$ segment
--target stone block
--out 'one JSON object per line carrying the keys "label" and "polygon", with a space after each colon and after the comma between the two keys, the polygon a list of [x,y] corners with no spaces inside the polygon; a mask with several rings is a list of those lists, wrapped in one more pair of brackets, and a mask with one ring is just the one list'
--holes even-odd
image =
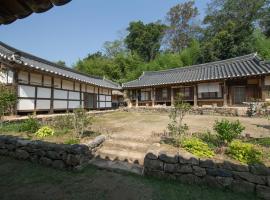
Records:
{"label": "stone block", "polygon": [[232,181],[231,190],[235,192],[246,193],[253,193],[255,190],[255,184],[245,181],[241,180],[234,180]]}
{"label": "stone block", "polygon": [[162,161],[166,163],[169,163],[174,164],[179,162],[178,152],[177,154],[177,152],[173,152],[161,151],[160,153],[159,151],[159,156],[158,158]]}
{"label": "stone block", "polygon": [[162,171],[164,170],[164,165],[163,167],[164,163],[162,161],[158,160],[145,159],[144,161],[144,165],[145,167],[153,170],[157,170]]}
{"label": "stone block", "polygon": [[200,165],[199,163],[200,167],[207,168],[216,168],[216,165],[214,161],[210,159],[200,159],[200,163],[199,161]]}
{"label": "stone block", "polygon": [[267,167],[263,165],[259,164],[254,164],[256,165],[251,165],[250,168],[250,172],[253,174],[258,175],[262,175],[269,176],[270,174],[270,169]]}
{"label": "stone block", "polygon": [[233,173],[231,171],[219,168],[207,168],[206,171],[208,175],[212,176],[227,177],[232,177],[233,175]]}
{"label": "stone block", "polygon": [[178,165],[177,172],[180,173],[192,173],[193,170],[192,169],[191,165]]}
{"label": "stone block", "polygon": [[270,199],[270,187],[259,185],[257,185],[256,188],[256,192],[257,196],[263,199],[268,200]]}
{"label": "stone block", "polygon": [[164,163],[164,171],[170,173],[176,173],[177,172],[177,168],[180,166],[177,164]]}
{"label": "stone block", "polygon": [[42,165],[49,166],[52,164],[52,160],[46,157],[41,157],[40,160],[40,162]]}
{"label": "stone block", "polygon": [[64,169],[65,167],[65,163],[61,160],[54,160],[52,163],[52,167],[59,169]]}
{"label": "stone block", "polygon": [[179,163],[182,164],[188,164],[195,165],[199,165],[199,159],[194,156],[194,155],[184,151],[180,151],[179,154]]}
{"label": "stone block", "polygon": [[193,169],[193,174],[197,175],[195,176],[200,176],[201,177],[206,175],[206,171],[205,168],[202,168],[198,166],[194,166],[192,167]]}
{"label": "stone block", "polygon": [[266,177],[252,174],[248,172],[234,172],[234,176],[239,179],[240,178],[252,183],[260,184],[261,185],[265,185],[267,182]]}
{"label": "stone block", "polygon": [[246,165],[233,163],[228,161],[224,161],[219,167],[229,170],[243,172],[247,172],[249,171],[249,167]]}
{"label": "stone block", "polygon": [[17,149],[15,153],[15,157],[19,159],[24,159],[22,160],[28,159],[30,155],[29,154],[27,151],[19,149]]}
{"label": "stone block", "polygon": [[176,179],[180,181],[181,183],[190,184],[202,184],[202,180],[198,177],[192,174],[183,174],[185,175],[180,175],[176,176]]}
{"label": "stone block", "polygon": [[60,158],[58,153],[54,151],[47,151],[46,156],[54,160],[57,159],[59,159]]}

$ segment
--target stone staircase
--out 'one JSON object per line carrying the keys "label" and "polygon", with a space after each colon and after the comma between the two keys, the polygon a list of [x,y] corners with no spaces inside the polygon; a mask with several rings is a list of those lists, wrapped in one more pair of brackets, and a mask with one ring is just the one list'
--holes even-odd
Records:
{"label": "stone staircase", "polygon": [[103,143],[102,147],[98,149],[95,153],[95,158],[90,162],[93,164],[101,168],[116,169],[133,172],[138,174],[142,174],[144,159],[147,151],[151,144],[159,141],[159,138],[155,137],[146,137],[142,135],[120,134],[113,134]]}

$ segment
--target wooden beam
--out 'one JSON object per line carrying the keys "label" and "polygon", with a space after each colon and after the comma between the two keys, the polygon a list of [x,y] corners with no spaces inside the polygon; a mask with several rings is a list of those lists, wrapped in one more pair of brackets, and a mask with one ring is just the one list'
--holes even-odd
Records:
{"label": "wooden beam", "polygon": [[54,95],[54,77],[51,77],[51,92],[50,107],[50,114],[53,114],[54,112],[54,107],[53,103]]}
{"label": "wooden beam", "polygon": [[151,93],[152,107],[156,106],[155,105],[155,88],[151,88]]}
{"label": "wooden beam", "polygon": [[223,87],[223,99],[224,97],[223,106],[226,107],[227,107],[227,98],[228,94],[227,96],[228,91],[226,83],[226,80],[224,80]]}
{"label": "wooden beam", "polygon": [[194,85],[194,107],[197,107],[198,106],[198,102],[197,89],[197,85]]}
{"label": "wooden beam", "polygon": [[174,102],[174,97],[173,88],[175,87],[171,87],[171,106],[173,106]]}
{"label": "wooden beam", "polygon": [[139,99],[138,101],[139,93],[138,91],[140,90],[136,90],[136,105],[134,106],[138,107],[138,103]]}

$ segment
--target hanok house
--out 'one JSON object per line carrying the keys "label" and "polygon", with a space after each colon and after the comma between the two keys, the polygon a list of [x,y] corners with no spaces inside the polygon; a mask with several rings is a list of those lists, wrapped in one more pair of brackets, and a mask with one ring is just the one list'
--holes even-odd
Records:
{"label": "hanok house", "polygon": [[161,71],[157,71],[145,72],[136,80],[123,84],[123,87],[129,106],[146,106],[165,105],[170,106],[178,93],[182,93],[184,100],[195,106],[202,106],[206,105],[217,106],[236,106],[243,105],[243,103],[256,100],[265,101],[270,100],[270,64],[262,60],[255,54],[251,54],[243,56],[225,60],[197,65]]}
{"label": "hanok house", "polygon": [[80,107],[88,109],[108,109],[112,107],[112,90],[116,90],[121,89],[119,85],[111,81],[99,77],[86,75],[69,68],[60,66],[56,64],[21,51],[0,42],[0,58],[1,74],[0,82],[12,87],[17,91],[17,100],[16,113],[29,112],[48,112],[52,113],[56,111],[63,111],[72,110]]}

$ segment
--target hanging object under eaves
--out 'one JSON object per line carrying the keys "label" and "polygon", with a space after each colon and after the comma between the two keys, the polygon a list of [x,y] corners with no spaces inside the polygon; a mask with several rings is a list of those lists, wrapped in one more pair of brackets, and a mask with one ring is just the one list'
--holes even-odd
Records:
{"label": "hanging object under eaves", "polygon": [[24,18],[32,14],[33,13],[41,13],[46,11],[50,9],[54,6],[60,6],[65,4],[71,1],[72,0],[0,0],[0,25],[5,24],[9,24],[15,21],[15,20]]}

